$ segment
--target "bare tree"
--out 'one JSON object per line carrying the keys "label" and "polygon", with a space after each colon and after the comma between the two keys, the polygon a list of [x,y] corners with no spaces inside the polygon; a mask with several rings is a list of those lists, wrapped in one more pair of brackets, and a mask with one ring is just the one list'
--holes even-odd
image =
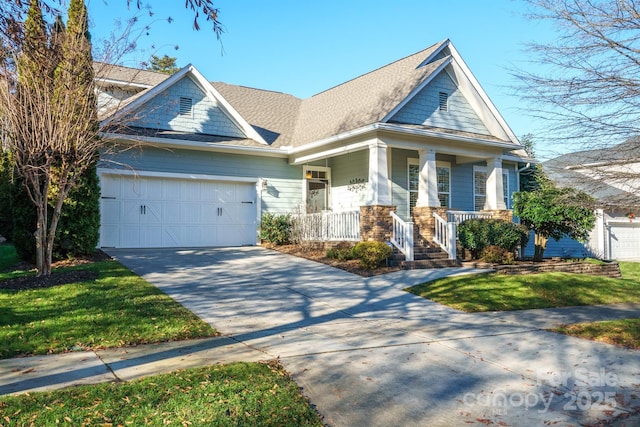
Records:
{"label": "bare tree", "polygon": [[543,118],[551,125],[549,132],[570,140],[583,141],[587,139],[617,143],[640,133],[640,5],[631,0],[526,0],[532,7],[532,12],[528,15],[531,20],[545,20],[551,22],[558,35],[555,41],[543,44],[530,44],[527,48],[537,71],[520,70],[515,73],[525,86],[525,100],[534,103],[534,113]]}
{"label": "bare tree", "polygon": [[583,187],[588,180],[596,192],[600,185],[626,186],[632,191],[640,191],[640,119],[640,3],[634,0],[526,0],[530,7],[529,19],[549,21],[558,36],[550,43],[533,43],[526,46],[533,66],[513,72],[522,84],[520,88],[529,113],[543,120],[547,128],[535,137],[555,143],[565,151],[583,151],[580,155],[564,159],[570,162]]}

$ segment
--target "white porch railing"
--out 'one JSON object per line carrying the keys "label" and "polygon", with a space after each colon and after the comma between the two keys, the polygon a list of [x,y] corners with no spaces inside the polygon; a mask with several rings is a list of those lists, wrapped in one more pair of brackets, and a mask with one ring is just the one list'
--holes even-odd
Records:
{"label": "white porch railing", "polygon": [[294,215],[294,220],[297,222],[296,227],[301,239],[307,241],[360,241],[360,211],[337,212],[323,211],[325,212]]}
{"label": "white porch railing", "polygon": [[391,243],[398,248],[399,251],[403,253],[407,261],[414,261],[414,226],[413,222],[406,222],[393,212],[391,212],[392,222],[392,230]]}
{"label": "white porch railing", "polygon": [[457,225],[466,220],[476,218],[490,218],[494,215],[492,212],[467,211],[466,211],[447,211],[447,222],[453,222]]}
{"label": "white porch railing", "polygon": [[434,242],[438,244],[448,255],[449,259],[456,259],[457,225],[455,221],[447,221],[434,212],[433,215],[435,219],[435,223]]}

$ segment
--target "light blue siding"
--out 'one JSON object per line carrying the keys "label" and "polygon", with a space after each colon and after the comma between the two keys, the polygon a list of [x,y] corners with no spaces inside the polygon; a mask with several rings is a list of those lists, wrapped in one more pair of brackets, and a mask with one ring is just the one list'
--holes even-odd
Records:
{"label": "light blue siding", "polygon": [[[359,210],[359,207],[365,204],[367,194],[368,182],[368,150],[361,150],[356,152],[346,154],[329,159],[328,164],[331,168],[331,183],[332,209],[335,211],[348,211]],[[359,185],[351,185],[357,181]]]}
{"label": "light blue siding", "polygon": [[[208,97],[189,76],[186,76],[160,94],[159,94],[139,108],[135,118],[128,123],[133,126],[156,129],[169,130],[244,138],[244,134],[220,108],[215,100]],[[179,115],[180,97],[192,98],[192,115]]]}
{"label": "light blue siding", "polygon": [[[490,135],[488,130],[472,108],[464,96],[457,88],[456,84],[444,70],[437,76],[419,93],[413,98],[392,118],[393,122],[431,126],[441,128]],[[440,111],[439,106],[439,92],[448,93],[448,111]]]}
{"label": "light blue siding", "polygon": [[[586,245],[568,237],[564,237],[557,241],[550,239],[547,243],[547,248],[544,253],[544,258],[553,257],[574,257],[581,258],[590,256],[594,256]],[[524,254],[525,257],[532,257],[534,254],[534,241],[533,232],[531,232],[529,242],[525,249]]]}
{"label": "light blue siding", "polygon": [[277,213],[291,212],[302,200],[302,167],[289,165],[286,158],[277,158],[249,156],[225,153],[207,152],[180,149],[170,150],[154,148],[145,148],[141,150],[130,150],[111,157],[99,165],[107,168],[116,166],[122,168],[126,166],[137,171],[164,172],[175,173],[213,175],[222,177],[263,178],[267,180],[267,189],[262,192],[262,210]]}
{"label": "light blue siding", "polygon": [[470,211],[474,210],[473,179],[473,164],[466,163],[464,164],[452,164],[452,199],[451,206],[453,210],[457,210]]}

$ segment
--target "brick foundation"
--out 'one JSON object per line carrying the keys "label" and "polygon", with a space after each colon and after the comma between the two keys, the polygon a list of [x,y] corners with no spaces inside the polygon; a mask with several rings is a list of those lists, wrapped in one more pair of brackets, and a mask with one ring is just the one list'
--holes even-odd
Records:
{"label": "brick foundation", "polygon": [[374,205],[370,206],[360,206],[360,233],[362,241],[376,241],[385,242],[390,241],[392,234],[392,228],[393,224],[392,220],[391,213],[396,211],[396,206],[382,205]]}
{"label": "brick foundation", "polygon": [[412,214],[414,225],[414,242],[418,245],[427,245],[433,242],[433,240],[435,229],[435,219],[433,215],[434,212],[446,220],[447,216],[446,213],[448,209],[443,207],[416,207],[413,208],[413,214]]}
{"label": "brick foundation", "polygon": [[506,220],[504,221],[512,222],[513,220],[513,211],[511,210],[482,210],[482,212],[489,212],[493,214],[492,218]]}

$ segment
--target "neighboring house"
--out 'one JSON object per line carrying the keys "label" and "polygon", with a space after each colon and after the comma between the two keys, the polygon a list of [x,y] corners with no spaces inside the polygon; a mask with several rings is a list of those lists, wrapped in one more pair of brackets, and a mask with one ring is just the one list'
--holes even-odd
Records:
{"label": "neighboring house", "polygon": [[[582,257],[590,256],[606,259],[640,259],[640,218],[636,217],[640,215],[640,139],[632,139],[621,144],[607,148],[570,153],[543,163],[543,171],[560,187],[572,187],[585,191],[597,200],[596,224],[587,241],[582,243],[569,238],[563,238],[558,241],[550,240],[544,256]],[[530,244],[524,254],[533,254],[533,248]]]}
{"label": "neighboring house", "polygon": [[[510,194],[519,189],[519,170],[532,161],[449,40],[447,40],[303,100],[287,94],[208,81],[190,64],[171,76],[114,66],[98,76],[103,124],[108,126],[104,136],[129,150],[103,154],[99,169],[102,191],[101,247],[145,247],[255,245],[261,215],[266,212],[281,213],[300,212],[321,215],[331,224],[323,237],[332,239],[393,241],[407,252],[415,235],[416,242],[429,245],[435,238],[445,247],[452,237],[443,234],[462,214],[450,211],[480,211],[511,219]],[[108,115],[120,103],[117,114]]]}

